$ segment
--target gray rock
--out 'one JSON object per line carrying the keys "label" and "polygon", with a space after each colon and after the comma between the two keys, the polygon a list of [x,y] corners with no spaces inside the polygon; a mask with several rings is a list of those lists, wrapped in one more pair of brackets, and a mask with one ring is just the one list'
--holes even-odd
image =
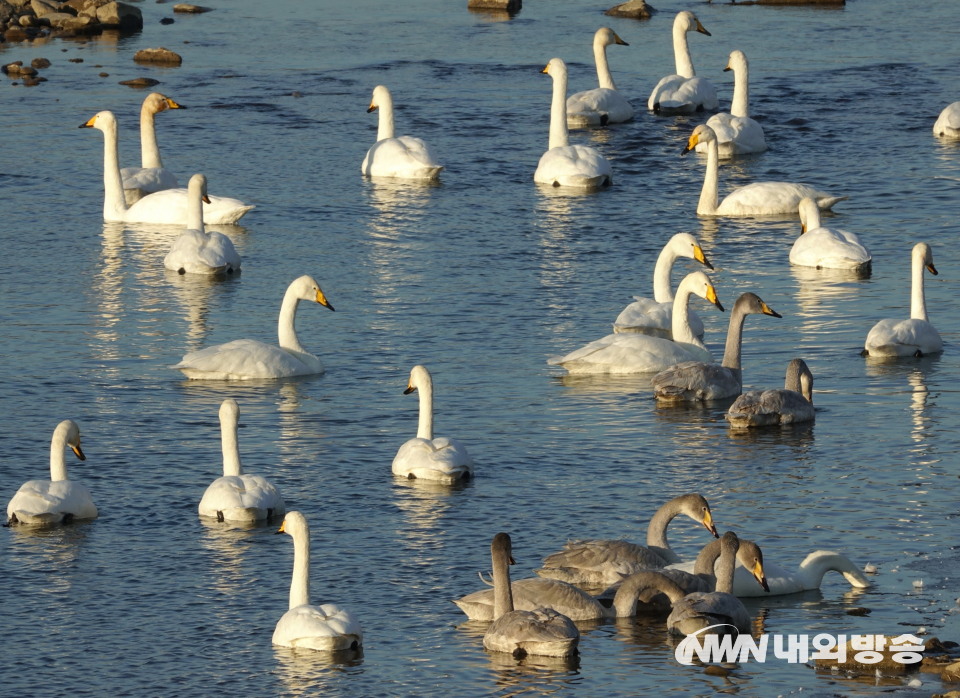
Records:
{"label": "gray rock", "polygon": [[30,87],[39,85],[40,81],[34,78],[28,77],[24,77],[22,80],[22,84],[25,86],[30,86]]}
{"label": "gray rock", "polygon": [[139,30],[143,28],[143,21],[141,11],[137,8],[124,2],[110,2],[97,9],[96,15],[99,22],[104,25],[110,27],[119,27],[126,30]]}
{"label": "gray rock", "polygon": [[7,0],[7,2],[15,8],[21,10],[26,7],[29,7],[30,3],[30,0]]}
{"label": "gray rock", "polygon": [[181,56],[165,48],[162,47],[158,48],[152,48],[142,49],[136,52],[134,56],[134,61],[140,63],[154,63],[179,66],[182,62]]}
{"label": "gray rock", "polygon": [[213,11],[214,8],[212,8],[183,3],[174,5],[173,11],[176,13],[203,13]]}
{"label": "gray rock", "polygon": [[154,79],[141,77],[134,79],[120,82],[119,84],[137,88],[150,87],[160,84],[160,81]]}
{"label": "gray rock", "polygon": [[99,72],[99,77],[103,78],[108,77],[109,77],[109,74],[105,72],[101,72],[100,74]]}
{"label": "gray rock", "polygon": [[97,10],[107,4],[108,4],[109,0],[87,0],[81,10],[78,11],[78,16],[88,16],[96,18],[97,14]]}
{"label": "gray rock", "polygon": [[71,58],[67,60],[69,61],[67,62],[76,63],[83,63],[85,59],[79,58]]}
{"label": "gray rock", "polygon": [[77,16],[63,22],[59,26],[64,29],[73,30],[81,29],[93,26],[99,26],[95,18],[90,16]]}
{"label": "gray rock", "polygon": [[36,69],[44,69],[50,67],[51,63],[48,59],[42,58],[36,58],[31,61],[31,66]]}
{"label": "gray rock", "polygon": [[11,26],[4,32],[4,38],[8,41],[22,41],[28,39],[30,35],[28,33],[25,28],[18,26]]}
{"label": "gray rock", "polygon": [[468,9],[491,10],[497,10],[512,13],[518,12],[522,6],[522,0],[468,0]]}
{"label": "gray rock", "polygon": [[637,19],[648,19],[658,11],[643,0],[630,0],[620,5],[616,6],[605,12],[606,15],[617,17]]}
{"label": "gray rock", "polygon": [[47,14],[55,13],[60,11],[61,3],[54,0],[31,0],[30,5],[37,17],[41,17]]}
{"label": "gray rock", "polygon": [[19,25],[23,27],[35,27],[39,25],[39,21],[36,16],[32,15],[24,15],[19,18]]}
{"label": "gray rock", "polygon": [[38,21],[41,26],[49,26],[58,28],[62,27],[62,22],[69,20],[76,20],[77,18],[72,14],[55,12],[46,14],[38,18]]}
{"label": "gray rock", "polygon": [[61,11],[72,11],[77,14],[87,6],[89,0],[68,0],[62,5]]}
{"label": "gray rock", "polygon": [[0,23],[7,23],[16,13],[14,6],[4,0],[0,0]]}

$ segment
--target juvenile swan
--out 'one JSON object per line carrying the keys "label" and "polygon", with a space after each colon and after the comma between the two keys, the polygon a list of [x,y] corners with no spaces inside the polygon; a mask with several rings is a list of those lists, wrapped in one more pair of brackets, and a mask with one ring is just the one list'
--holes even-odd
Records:
{"label": "juvenile swan", "polygon": [[154,92],[148,95],[143,102],[140,115],[141,149],[141,168],[131,167],[121,169],[125,198],[128,205],[132,204],[147,194],[179,187],[177,178],[170,170],[164,169],[157,144],[155,126],[155,114],[170,109],[185,109],[185,107],[159,93]]}
{"label": "juvenile swan", "polygon": [[686,155],[701,143],[707,143],[707,164],[704,182],[696,213],[703,216],[745,217],[777,215],[797,212],[800,200],[806,197],[814,198],[820,208],[826,210],[848,197],[833,197],[804,184],[780,182],[758,182],[736,189],[718,204],[718,149],[716,132],[708,125],[700,125],[695,128],[682,155]]}
{"label": "juvenile swan", "polygon": [[[679,256],[694,259],[713,271],[713,266],[706,258],[697,238],[687,233],[678,233],[671,238],[661,251],[654,270],[654,299],[634,295],[635,302],[627,306],[617,318],[613,326],[615,333],[634,332],[673,340],[672,327],[673,307],[675,296],[671,286],[671,270]],[[696,312],[690,309],[688,318],[691,329],[694,335],[702,339],[705,327]]]}
{"label": "juvenile swan", "polygon": [[598,88],[574,94],[567,99],[567,123],[570,128],[604,125],[629,121],[634,117],[634,111],[630,103],[617,91],[607,63],[606,47],[612,45],[628,45],[611,28],[603,27],[596,32],[593,43],[593,47],[599,84]]}
{"label": "juvenile swan", "polygon": [[[731,158],[737,155],[763,152],[767,150],[763,128],[749,116],[748,62],[743,51],[735,50],[730,55],[725,72],[733,70],[735,79],[733,100],[730,113],[719,113],[712,116],[707,120],[706,125],[713,129],[717,137],[719,158]],[[696,152],[707,152],[708,143],[697,143]]]}
{"label": "juvenile swan", "polygon": [[683,10],[676,16],[673,26],[673,42],[676,66],[676,74],[662,78],[652,92],[648,100],[648,109],[659,114],[687,114],[699,111],[711,111],[717,109],[719,104],[715,88],[709,81],[696,77],[686,37],[687,32],[695,31],[711,37],[693,13]]}
{"label": "juvenile swan", "polygon": [[306,274],[294,280],[287,289],[283,299],[278,324],[279,346],[269,345],[257,340],[242,339],[204,349],[184,356],[180,363],[172,367],[179,369],[190,379],[214,380],[240,380],[280,378],[323,373],[325,369],[320,359],[308,352],[299,342],[294,325],[298,305],[301,300],[314,301],[333,311],[332,305],[328,302],[316,281]]}
{"label": "juvenile swan", "polygon": [[690,361],[674,365],[655,376],[652,381],[657,400],[668,402],[710,401],[740,395],[742,383],[741,356],[743,325],[747,314],[762,314],[779,318],[783,317],[773,310],[755,294],[747,292],[739,297],[732,310],[722,365],[710,362]]}
{"label": "juvenile swan", "polygon": [[384,86],[380,85],[374,89],[371,103],[367,111],[369,113],[379,109],[379,123],[377,141],[368,151],[361,165],[362,174],[377,177],[391,177],[422,180],[436,179],[443,168],[436,160],[426,143],[421,139],[408,136],[395,137],[394,114],[391,92]]}
{"label": "juvenile swan", "polygon": [[534,181],[542,184],[588,189],[604,186],[612,183],[612,169],[609,162],[594,148],[578,145],[569,145],[566,109],[567,71],[565,63],[560,58],[553,58],[542,72],[550,75],[553,79],[553,91],[550,121],[549,149],[541,158],[534,176]]}
{"label": "juvenile swan", "polygon": [[433,438],[433,386],[431,374],[424,366],[416,365],[411,371],[407,387],[403,394],[409,394],[415,391],[419,391],[420,409],[417,437],[403,443],[393,461],[392,474],[412,479],[417,478],[447,482],[454,482],[461,479],[469,479],[473,474],[473,461],[462,444],[455,439],[447,437]]}
{"label": "juvenile swan", "polygon": [[[119,164],[117,123],[113,112],[101,111],[78,128],[95,128],[104,132],[104,220],[110,222],[126,222],[181,225],[187,224],[188,192],[184,189],[169,189],[150,194],[127,206]],[[209,224],[235,224],[246,213],[255,208],[235,199],[220,197],[211,197],[211,204],[204,204],[204,220]]]}
{"label": "juvenile swan", "polygon": [[870,268],[872,260],[870,253],[861,243],[857,235],[846,231],[827,228],[821,226],[819,209],[815,201],[809,197],[801,200],[799,204],[799,212],[801,223],[801,235],[795,242],[790,253],[790,263],[794,265],[820,268],[847,269],[864,272]]}
{"label": "juvenile swan", "polygon": [[354,615],[334,604],[310,605],[310,532],[308,523],[300,512],[292,511],[287,513],[281,526],[277,533],[288,533],[294,540],[294,566],[289,598],[289,609],[280,619],[273,634],[272,643],[279,646],[327,651],[334,651],[356,649],[362,645],[362,630],[359,622]]}
{"label": "juvenile swan", "polygon": [[51,480],[34,480],[24,483],[7,505],[7,525],[18,523],[29,525],[50,525],[75,519],[95,519],[98,515],[97,508],[93,503],[88,489],[79,482],[69,480],[64,456],[66,447],[70,448],[82,462],[86,459],[81,449],[80,433],[77,424],[71,420],[65,420],[58,425],[53,434],[50,453]]}
{"label": "juvenile swan", "polygon": [[790,362],[786,373],[785,388],[781,390],[750,391],[739,396],[729,409],[725,416],[731,427],[740,429],[761,426],[806,422],[815,420],[815,412],[812,401],[813,376],[803,359],[795,358]]}
{"label": "juvenile swan", "polygon": [[236,400],[229,398],[224,400],[219,411],[223,459],[223,475],[208,486],[199,505],[199,516],[225,521],[253,522],[283,516],[285,512],[285,504],[278,490],[264,478],[258,475],[245,474],[242,468],[238,446],[237,430],[240,411]]}
{"label": "juvenile swan", "polygon": [[207,192],[207,181],[203,174],[195,174],[190,180],[188,187],[188,209],[187,228],[181,233],[164,259],[165,268],[183,274],[187,273],[209,275],[225,273],[230,274],[240,271],[241,259],[230,238],[216,231],[206,234],[203,219],[202,203],[210,201]]}
{"label": "juvenile swan", "polygon": [[539,608],[532,611],[514,610],[509,570],[509,564],[515,564],[512,555],[512,544],[509,534],[497,533],[491,545],[495,599],[494,610],[494,621],[484,635],[483,644],[486,649],[510,653],[519,659],[528,654],[559,657],[571,656],[576,653],[580,635],[578,629],[568,617],[545,608]]}
{"label": "juvenile swan", "polygon": [[862,355],[880,357],[911,356],[920,357],[926,354],[935,354],[943,351],[942,341],[938,332],[928,320],[924,291],[924,268],[934,275],[938,274],[933,262],[932,252],[928,244],[920,242],[915,245],[912,252],[912,280],[911,317],[907,320],[884,319],[879,322],[871,329],[867,337]]}
{"label": "juvenile swan", "polygon": [[939,116],[933,128],[933,133],[938,136],[941,136],[952,139],[960,139],[960,100],[947,106]]}

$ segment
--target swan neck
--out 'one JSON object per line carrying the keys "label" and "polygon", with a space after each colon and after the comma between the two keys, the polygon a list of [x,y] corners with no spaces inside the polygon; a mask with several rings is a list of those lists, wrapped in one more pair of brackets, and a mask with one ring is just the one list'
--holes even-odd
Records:
{"label": "swan neck", "polygon": [[697,215],[710,215],[716,212],[718,205],[718,172],[719,168],[718,145],[716,139],[712,139],[708,142],[707,155],[707,162],[703,187],[697,209]]}
{"label": "swan neck", "polygon": [[639,572],[627,578],[621,585],[614,599],[613,604],[617,617],[630,617],[636,615],[636,609],[640,593],[648,589],[654,589],[667,595],[672,604],[686,596],[682,588],[666,576],[655,572]]}
{"label": "swan neck", "polygon": [[161,168],[163,167],[156,139],[155,124],[155,113],[144,104],[141,110],[140,121],[141,153],[141,168]]}
{"label": "swan neck", "polygon": [[502,551],[495,551],[493,557],[494,605],[494,613],[493,620],[497,620],[503,615],[514,610],[508,560],[507,555]]}
{"label": "swan neck", "polygon": [[223,476],[238,476],[243,474],[238,445],[238,438],[237,419],[232,415],[227,415],[221,418],[221,432],[223,463]]}
{"label": "swan neck", "polygon": [[837,553],[822,551],[817,551],[807,556],[798,569],[798,576],[802,586],[802,590],[806,590],[819,588],[826,573],[830,571],[835,571],[841,574],[854,586],[863,588],[871,585],[859,569],[847,558]]}
{"label": "swan neck", "polygon": [[734,373],[738,381],[742,383],[741,370],[742,335],[746,314],[742,307],[735,305],[731,313],[722,365]]}
{"label": "swan neck", "polygon": [[785,390],[793,391],[798,393],[802,393],[801,378],[802,369],[799,361],[791,361],[788,367],[785,379]]}
{"label": "swan neck", "polygon": [[554,76],[551,112],[549,142],[548,149],[569,146],[568,135],[566,106],[567,74],[563,70],[559,75]]}
{"label": "swan neck", "polygon": [[735,79],[733,99],[731,107],[731,115],[735,117],[745,118],[749,118],[749,97],[748,74],[748,67],[744,66],[734,70],[734,81]]}
{"label": "swan neck", "polygon": [[187,216],[187,229],[204,232],[202,192],[200,187],[188,187]]}
{"label": "swan neck", "polygon": [[109,220],[115,220],[123,215],[127,209],[119,163],[117,125],[113,124],[104,129],[105,148],[104,153],[104,188],[105,192],[104,205],[104,219]]}
{"label": "swan neck", "polygon": [[310,604],[310,549],[309,528],[305,531],[298,531],[293,535],[294,543],[294,565],[289,600],[289,608],[292,609],[298,606]]}
{"label": "swan neck", "polygon": [[671,244],[664,247],[659,256],[656,265],[654,273],[654,298],[657,303],[664,303],[674,301],[674,293],[671,286],[671,274],[672,268],[678,257]]}
{"label": "swan neck", "polygon": [[729,549],[722,549],[719,557],[719,561],[716,567],[716,591],[731,594],[733,593],[733,584],[736,561],[736,549],[733,550]]}
{"label": "swan neck", "polygon": [[676,73],[682,77],[687,79],[695,77],[695,71],[692,62],[687,40],[687,32],[680,23],[675,23],[673,29],[673,39],[676,67]]}
{"label": "swan neck", "polygon": [[424,385],[418,386],[419,400],[419,420],[417,437],[422,439],[433,440],[433,391],[432,380]]}
{"label": "swan neck", "polygon": [[59,425],[55,431],[52,438],[50,455],[51,469],[51,481],[65,481],[69,479],[67,473],[65,454],[68,430],[68,426],[64,425]]}
{"label": "swan neck", "polygon": [[606,44],[598,38],[594,40],[594,53],[597,72],[598,77],[599,87],[616,91],[617,89],[609,69],[606,54]]}
{"label": "swan neck", "polygon": [[911,318],[928,321],[928,317],[925,302],[924,277],[924,258],[918,255],[913,257],[912,279],[911,302]]}
{"label": "swan neck", "polygon": [[381,97],[378,101],[379,123],[377,140],[379,141],[395,137],[394,112],[392,98],[389,94]]}
{"label": "swan neck", "polygon": [[676,296],[673,302],[672,327],[673,342],[691,344],[707,349],[695,335],[689,323],[689,300],[692,292],[684,281],[679,285]]}
{"label": "swan neck", "polygon": [[679,558],[670,548],[666,533],[668,525],[681,511],[679,502],[675,499],[664,504],[655,514],[648,525],[647,538],[647,547],[653,550],[670,564],[680,562]]}
{"label": "swan neck", "polygon": [[279,318],[278,327],[279,346],[288,352],[301,353],[307,353],[299,342],[295,329],[295,320],[297,309],[300,299],[293,289],[288,289],[283,300]]}
{"label": "swan neck", "polygon": [[721,554],[721,540],[714,540],[703,548],[696,559],[694,566],[694,574],[709,579],[713,587],[716,588],[715,565],[717,560]]}

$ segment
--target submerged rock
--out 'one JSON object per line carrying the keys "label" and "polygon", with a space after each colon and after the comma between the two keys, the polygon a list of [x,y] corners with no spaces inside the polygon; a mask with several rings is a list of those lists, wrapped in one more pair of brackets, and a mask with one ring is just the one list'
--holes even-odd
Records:
{"label": "submerged rock", "polygon": [[71,58],[67,60],[69,61],[67,62],[78,63],[83,63],[85,59],[79,58]]}
{"label": "submerged rock", "polygon": [[141,77],[134,79],[120,82],[119,84],[138,88],[147,87],[151,87],[161,83],[160,81],[150,78]]}
{"label": "submerged rock", "polygon": [[31,65],[33,68],[40,69],[44,69],[50,67],[51,63],[48,59],[42,58],[36,58],[32,60]]}
{"label": "submerged rock", "polygon": [[181,3],[174,5],[173,11],[176,13],[203,13],[213,11],[214,8]]}
{"label": "submerged rock", "polygon": [[134,61],[142,63],[153,63],[179,66],[182,62],[181,56],[165,48],[162,47],[158,48],[152,48],[142,49],[136,52],[134,56]]}
{"label": "submerged rock", "polygon": [[164,25],[168,25],[173,24],[175,20],[169,17],[165,17],[160,20],[160,23]]}
{"label": "submerged rock", "polygon": [[468,9],[491,10],[497,10],[512,13],[518,12],[522,7],[522,0],[468,0]]}
{"label": "submerged rock", "polygon": [[657,10],[653,7],[649,5],[643,0],[630,0],[627,2],[616,6],[605,12],[605,15],[617,17],[639,19],[649,19]]}

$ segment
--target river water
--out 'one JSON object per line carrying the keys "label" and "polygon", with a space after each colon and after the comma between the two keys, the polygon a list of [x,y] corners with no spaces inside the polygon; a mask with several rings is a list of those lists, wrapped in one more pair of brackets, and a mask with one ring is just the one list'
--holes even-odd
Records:
{"label": "river water", "polygon": [[[960,149],[931,136],[937,113],[960,96],[960,36],[953,4],[852,0],[840,10],[656,3],[661,12],[645,23],[603,17],[604,3],[534,0],[509,22],[440,0],[260,3],[240,0],[160,26],[171,5],[142,4],[147,29],[131,38],[0,46],[0,61],[50,57],[49,82],[32,89],[2,85],[2,288],[0,491],[6,499],[27,479],[47,477],[49,437],[58,421],[70,417],[80,423],[87,460],[68,467],[93,493],[100,519],[40,532],[5,528],[0,536],[0,592],[6,641],[0,653],[0,693],[7,695],[491,695],[713,695],[877,695],[903,683],[897,678],[849,680],[778,660],[744,665],[726,682],[675,662],[660,618],[582,626],[581,657],[570,664],[498,656],[482,650],[483,624],[470,623],[449,600],[479,588],[492,536],[503,529],[514,537],[514,578],[528,575],[569,537],[622,537],[642,543],[651,513],[669,497],[698,490],[710,501],[718,526],[759,542],[767,560],[793,569],[812,549],[833,549],[880,568],[874,589],[856,595],[839,575],[827,576],[820,592],[748,602],[766,633],[929,633],[959,640],[956,534],[960,403],[958,392]],[[749,387],[781,387],[788,360],[801,355],[815,374],[816,425],[732,435],[723,409],[658,409],[646,378],[566,378],[545,360],[602,336],[633,294],[648,295],[660,246],[679,230],[699,236],[724,305],[749,289],[784,316],[750,317],[745,328],[744,377]],[[787,255],[800,227],[796,219],[711,221],[695,216],[705,158],[679,156],[688,134],[704,117],[655,118],[642,108],[655,82],[674,70],[669,28],[679,9],[693,9],[712,36],[690,35],[694,63],[729,105],[733,73],[721,73],[731,49],[742,49],[751,61],[752,112],[765,128],[770,152],[721,167],[721,187],[768,179],[800,180],[849,197],[826,222],[859,233],[875,257],[867,280],[790,268]],[[195,171],[207,174],[211,194],[233,195],[258,206],[230,233],[244,259],[240,277],[214,282],[165,272],[161,261],[177,229],[102,223],[102,136],[76,127],[104,108],[119,116],[122,163],[136,163],[138,106],[145,93],[116,84],[139,74],[158,78],[161,92],[190,108],[157,117],[163,162],[185,182]],[[195,510],[205,487],[222,472],[217,407],[228,396],[241,403],[240,446],[246,470],[270,478],[312,525],[313,601],[342,603],[360,618],[366,635],[362,656],[328,656],[272,648],[271,631],[287,607],[293,545],[271,525],[245,530],[200,522]],[[607,24],[631,45],[608,50],[614,78],[638,110],[634,122],[571,136],[600,149],[612,162],[616,180],[610,189],[580,197],[537,188],[531,178],[547,142],[551,79],[539,72],[554,55],[569,62],[571,91],[595,86],[591,34]],[[274,342],[279,301],[289,281],[303,273],[317,278],[336,312],[304,304],[297,319],[300,338],[328,367],[323,377],[257,384],[189,382],[171,368],[185,352],[244,336]],[[456,489],[393,480],[392,455],[416,430],[417,398],[401,394],[416,362],[433,370],[438,434],[459,437],[476,460],[476,480]],[[928,310],[946,345],[943,356],[878,364],[857,354],[875,321],[909,314],[910,248],[921,239],[931,244],[940,276],[926,278]],[[366,181],[358,168],[376,133],[377,117],[365,113],[373,86],[383,83],[393,91],[398,131],[425,138],[446,168],[436,187]],[[160,44],[183,54],[180,69],[136,67],[133,52]],[[675,520],[670,542],[689,559],[709,537],[690,520]],[[721,354],[728,317],[696,300],[710,348]],[[916,697],[941,690],[937,677],[923,673]],[[870,617],[847,616],[850,606],[868,606]]]}

